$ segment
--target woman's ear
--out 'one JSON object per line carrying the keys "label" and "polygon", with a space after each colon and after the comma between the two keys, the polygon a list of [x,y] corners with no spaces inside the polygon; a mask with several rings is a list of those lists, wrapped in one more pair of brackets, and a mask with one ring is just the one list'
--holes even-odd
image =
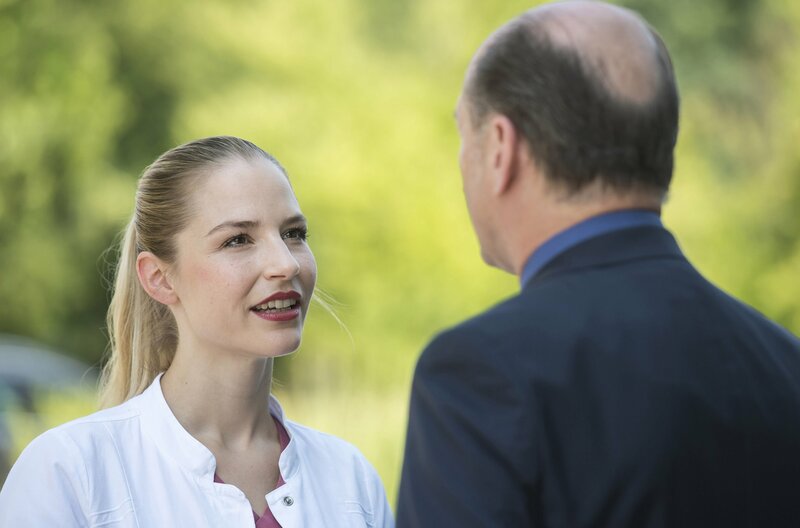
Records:
{"label": "woman's ear", "polygon": [[163,261],[150,252],[146,251],[141,251],[137,257],[137,272],[140,283],[148,294],[155,300],[163,304],[168,305],[174,304],[178,301],[178,297],[167,275],[167,266]]}

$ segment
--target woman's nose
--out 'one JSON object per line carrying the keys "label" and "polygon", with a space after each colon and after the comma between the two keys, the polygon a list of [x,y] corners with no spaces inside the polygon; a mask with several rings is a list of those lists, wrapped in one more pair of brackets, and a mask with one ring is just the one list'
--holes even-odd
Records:
{"label": "woman's nose", "polygon": [[283,239],[281,239],[269,245],[265,250],[264,263],[264,277],[272,279],[290,279],[295,277],[300,271],[300,264],[292,252]]}

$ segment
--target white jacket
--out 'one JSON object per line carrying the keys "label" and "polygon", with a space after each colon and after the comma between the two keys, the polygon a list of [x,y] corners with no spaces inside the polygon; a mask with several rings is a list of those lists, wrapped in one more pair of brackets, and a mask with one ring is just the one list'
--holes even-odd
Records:
{"label": "white jacket", "polygon": [[[12,469],[0,494],[0,528],[106,527],[111,528],[134,527],[254,527],[254,519],[250,504],[243,493],[235,486],[213,482],[216,463],[212,453],[181,426],[170,410],[162,394],[159,376],[145,392],[121,405],[68,423],[48,431],[37,438],[25,449]],[[265,496],[271,510],[282,527],[391,527],[394,523],[380,479],[373,468],[356,448],[342,440],[286,420],[278,402],[272,397],[269,409],[284,425],[291,439],[278,462],[285,484]]]}

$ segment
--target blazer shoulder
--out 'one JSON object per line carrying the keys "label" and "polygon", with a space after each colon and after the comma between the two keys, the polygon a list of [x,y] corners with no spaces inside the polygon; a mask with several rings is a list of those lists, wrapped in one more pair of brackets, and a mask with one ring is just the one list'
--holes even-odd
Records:
{"label": "blazer shoulder", "polygon": [[719,297],[723,298],[728,304],[736,309],[740,316],[733,318],[738,329],[748,328],[755,333],[761,336],[762,340],[768,340],[782,343],[786,347],[795,349],[795,351],[800,352],[800,338],[791,331],[770,319],[756,308],[739,299],[736,298],[709,282],[714,289]]}
{"label": "blazer shoulder", "polygon": [[493,348],[500,347],[506,344],[515,344],[521,332],[529,334],[532,329],[543,335],[556,323],[563,323],[567,318],[550,299],[561,296],[563,289],[559,284],[544,284],[537,287],[537,295],[530,295],[525,291],[503,300],[486,310],[438,333],[431,340],[428,348],[436,348],[449,345],[474,343],[483,345],[491,344]]}
{"label": "blazer shoulder", "polygon": [[531,309],[519,295],[515,295],[472,317],[458,324],[436,333],[420,355],[419,362],[424,368],[427,363],[449,362],[455,360],[464,365],[471,363],[479,364],[492,362],[496,363],[500,356],[507,360],[519,351],[519,342],[523,332],[529,332],[531,327],[537,325],[537,317],[530,318]]}

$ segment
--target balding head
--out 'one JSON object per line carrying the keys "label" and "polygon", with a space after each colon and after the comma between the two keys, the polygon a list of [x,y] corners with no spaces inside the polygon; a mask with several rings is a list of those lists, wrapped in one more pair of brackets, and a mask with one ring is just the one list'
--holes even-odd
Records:
{"label": "balding head", "polygon": [[586,68],[609,93],[620,101],[633,104],[644,104],[653,100],[663,79],[663,74],[659,58],[659,44],[657,38],[643,20],[630,10],[598,2],[572,1],[547,5],[529,12],[521,18],[521,23],[531,31],[542,31],[554,47],[575,54]]}
{"label": "balding head", "polygon": [[474,124],[480,125],[490,112],[506,115],[525,139],[533,157],[551,181],[574,193],[599,180],[606,187],[622,192],[632,190],[666,194],[672,174],[672,154],[677,134],[678,99],[671,62],[661,39],[638,15],[626,9],[599,2],[570,1],[544,5],[523,14],[496,31],[478,51],[468,71],[464,96]]}

